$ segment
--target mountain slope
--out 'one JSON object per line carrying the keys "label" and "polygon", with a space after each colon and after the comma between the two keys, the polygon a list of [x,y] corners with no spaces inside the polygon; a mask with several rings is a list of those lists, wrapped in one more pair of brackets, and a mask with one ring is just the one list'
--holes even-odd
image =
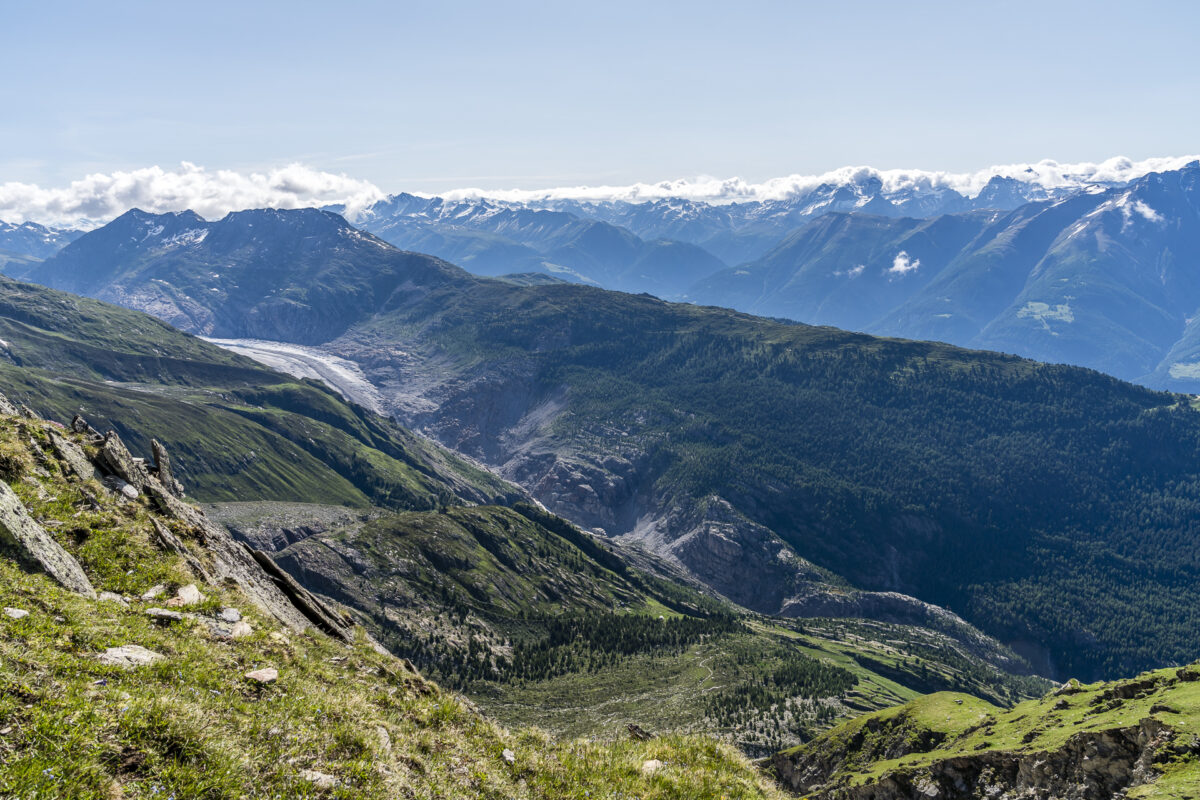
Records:
{"label": "mountain slope", "polygon": [[[945,606],[1018,647],[1047,674],[1107,675],[1188,657],[1200,620],[1184,592],[1198,569],[1191,551],[1200,458],[1200,416],[1182,398],[1131,386],[1093,372],[927,343],[887,340],[569,285],[523,287],[470,277],[415,254],[373,255],[382,245],[342,234],[306,242],[310,259],[319,260],[324,247],[352,273],[379,258],[417,262],[403,305],[354,308],[334,326],[346,331],[324,349],[354,361],[404,422],[503,472],[556,512],[578,523],[642,543],[743,606],[774,614],[863,616],[920,625],[942,613],[919,601]],[[193,245],[180,284],[239,264],[205,241]],[[61,262],[103,264],[107,244],[91,233],[45,265],[61,273]],[[147,276],[180,263],[155,247],[133,254]],[[248,260],[268,258],[279,238],[261,230],[244,240]],[[234,287],[239,307],[252,308],[264,299],[254,286]],[[302,322],[281,337],[303,342],[312,330]],[[216,307],[201,291],[187,298]],[[354,248],[371,248],[357,267]]]}
{"label": "mountain slope", "polygon": [[0,279],[0,371],[9,395],[44,413],[67,419],[80,412],[100,429],[114,428],[136,450],[149,453],[151,436],[156,435],[184,459],[181,475],[189,490],[201,499],[286,499],[428,508],[456,498],[479,501],[516,497],[515,489],[392,423],[349,404],[322,386],[293,379],[180,332],[147,315],[7,279]]}
{"label": "mountain slope", "polygon": [[760,313],[890,335],[947,341],[961,345],[1012,352],[1042,360],[1083,365],[1158,387],[1193,391],[1198,388],[1191,360],[1195,347],[1190,325],[1200,301],[1193,255],[1200,250],[1200,162],[1178,171],[1149,174],[1124,187],[1022,206],[1010,212],[979,212],[926,219],[891,219],[858,213],[826,216],[791,235],[760,260],[700,280],[688,294],[691,298]]}
{"label": "mountain slope", "polygon": [[[664,736],[653,741],[557,742],[534,730],[502,731],[454,695],[425,680],[407,662],[374,649],[359,630],[346,643],[303,624],[285,624],[238,586],[206,575],[221,555],[213,545],[214,531],[186,523],[197,511],[167,514],[143,498],[130,501],[93,479],[73,476],[73,460],[56,455],[71,447],[85,465],[88,440],[44,421],[0,413],[4,506],[0,516],[5,548],[0,555],[0,722],[3,738],[0,793],[14,797],[67,798],[335,797],[560,798],[621,790],[645,798],[699,797],[778,798],[782,795],[731,748],[705,737]],[[20,517],[25,531],[33,527],[100,592],[72,592],[13,557],[8,536]],[[654,758],[662,769],[642,768]]]}
{"label": "mountain slope", "polygon": [[400,251],[352,227],[335,214],[309,209],[290,212],[264,210],[236,212],[212,224],[189,212],[153,216],[134,209],[89,235],[87,248],[69,247],[28,275],[30,279],[48,286],[146,311],[182,329],[225,338],[246,337],[320,344],[342,332],[350,320],[415,300],[426,285],[470,281],[468,274],[446,263]]}
{"label": "mountain slope", "polygon": [[658,237],[648,242],[622,228],[601,221],[559,211],[507,207],[486,201],[454,203],[402,194],[373,205],[358,223],[365,229],[403,249],[419,251],[444,258],[482,275],[497,276],[509,273],[541,272],[612,289],[675,296],[700,277],[725,267],[723,262],[697,246]]}
{"label": "mountain slope", "polygon": [[1194,665],[1150,672],[1128,680],[1084,686],[1074,681],[1043,697],[1003,710],[970,696],[940,693],[845,723],[809,743],[776,756],[770,761],[785,787],[815,798],[872,798],[877,799],[983,796],[1003,799],[1023,797],[1075,797],[1087,800],[1106,800],[1111,797],[1192,798],[1200,785],[1195,729],[1200,719],[1200,669]]}

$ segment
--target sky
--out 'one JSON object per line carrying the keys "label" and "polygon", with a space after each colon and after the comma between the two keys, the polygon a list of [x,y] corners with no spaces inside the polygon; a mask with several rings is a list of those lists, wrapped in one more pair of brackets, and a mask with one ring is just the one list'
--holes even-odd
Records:
{"label": "sky", "polygon": [[1200,62],[1194,48],[1200,5],[1192,2],[750,2],[372,2],[0,2],[0,184],[59,188],[84,177],[150,169],[180,172],[182,164],[242,177],[300,166],[382,189],[440,193],[465,187],[500,189],[651,182],[704,175],[757,181],[790,174],[817,174],[848,165],[961,171],[1046,159],[1072,162],[1179,155],[1200,151]]}

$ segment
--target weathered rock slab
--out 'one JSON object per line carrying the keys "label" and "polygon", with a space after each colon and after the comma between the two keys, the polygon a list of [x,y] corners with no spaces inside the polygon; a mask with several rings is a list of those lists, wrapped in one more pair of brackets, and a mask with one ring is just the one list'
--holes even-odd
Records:
{"label": "weathered rock slab", "polygon": [[126,645],[118,647],[109,648],[103,653],[97,656],[98,661],[104,664],[129,668],[151,664],[163,659],[163,655],[145,648],[138,645]]}
{"label": "weathered rock slab", "polygon": [[67,589],[94,598],[97,594],[79,563],[48,534],[43,527],[32,519],[18,496],[7,484],[0,482],[0,548],[11,550],[18,560],[28,567],[43,571]]}

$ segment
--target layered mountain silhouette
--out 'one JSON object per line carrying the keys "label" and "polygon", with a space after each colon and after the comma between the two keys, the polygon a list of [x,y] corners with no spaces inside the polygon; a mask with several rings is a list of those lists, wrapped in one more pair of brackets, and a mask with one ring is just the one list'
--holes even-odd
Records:
{"label": "layered mountain silhouette", "polygon": [[[327,211],[244,211],[210,224],[191,214],[152,215],[134,211],[71,244],[33,273],[38,281],[143,309],[196,333],[307,344],[356,363],[397,419],[517,481],[549,509],[606,536],[637,542],[743,606],[771,613],[904,619],[939,613],[904,595],[950,608],[1028,655],[1047,674],[1103,675],[1186,656],[1200,628],[1200,617],[1183,586],[1195,585],[1195,486],[1200,484],[1200,415],[1185,397],[1146,390],[1091,371],[931,343],[879,338],[571,284],[528,285],[477,277],[434,257],[403,252]],[[881,226],[878,266],[918,280],[937,255],[921,242],[966,246],[1003,213],[971,212],[924,222],[863,217]],[[1132,190],[1023,208],[1065,209],[1077,218],[1097,209],[1103,231],[1150,223],[1137,202],[1166,217],[1164,198]],[[889,225],[905,226],[904,259],[890,249]],[[816,223],[834,230],[848,218],[827,214]]]}
{"label": "layered mountain silhouette", "polygon": [[1147,175],[1125,187],[1080,193],[1066,199],[1026,204],[1008,212],[980,211],[922,219],[836,213],[820,218],[789,236],[760,260],[723,271],[695,284],[689,298],[764,314],[908,338],[929,339],[1020,354],[1041,360],[1086,365],[1126,379],[1166,388],[1200,392],[1200,358],[1193,321],[1200,309],[1200,162],[1181,170]]}

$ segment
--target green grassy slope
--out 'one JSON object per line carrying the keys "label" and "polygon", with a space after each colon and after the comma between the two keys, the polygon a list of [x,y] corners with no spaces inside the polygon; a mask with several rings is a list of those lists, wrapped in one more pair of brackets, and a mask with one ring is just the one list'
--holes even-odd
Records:
{"label": "green grassy slope", "polygon": [[515,374],[533,406],[549,397],[568,398],[541,447],[595,461],[633,450],[644,453],[634,487],[643,514],[648,503],[680,515],[715,495],[782,536],[800,555],[866,589],[898,589],[951,608],[1000,638],[1043,646],[1048,666],[1063,675],[1129,672],[1165,660],[1185,660],[1200,630],[1200,613],[1187,590],[1200,576],[1191,543],[1200,531],[1200,417],[1181,396],[1154,392],[1092,372],[936,344],[883,339],[829,329],[782,324],[719,309],[684,306],[574,286],[520,288],[491,284],[433,294],[421,305],[365,322],[338,343],[344,352],[395,340],[425,350],[477,394],[447,400],[448,415],[469,403],[489,409],[487,376],[495,376],[496,405],[511,394]]}
{"label": "green grassy slope", "polygon": [[601,735],[632,721],[650,730],[713,732],[760,756],[810,737],[847,715],[904,701],[923,691],[955,688],[1006,703],[1044,690],[1043,680],[1009,676],[941,634],[901,625],[831,620],[792,622],[749,615],[683,586],[626,565],[607,543],[530,506],[447,508],[438,512],[356,515],[330,509],[264,504],[219,504],[211,513],[242,538],[273,551],[277,562],[305,585],[353,608],[382,643],[440,682],[463,691],[491,716],[509,724],[536,724],[561,735]]}
{"label": "green grassy slope", "polygon": [[346,402],[322,385],[293,379],[180,332],[145,314],[0,278],[0,338],[6,342],[0,361],[0,379],[10,396],[64,422],[80,412],[98,429],[115,428],[136,451],[148,453],[150,436],[157,436],[181,457],[181,476],[198,499],[273,499],[428,509],[464,497],[473,501],[507,499],[518,495],[511,487],[398,426]]}
{"label": "green grassy slope", "polygon": [[1200,666],[1152,670],[1129,680],[1085,685],[1073,682],[1039,699],[1004,709],[967,695],[945,692],[924,696],[903,705],[850,720],[807,744],[776,755],[771,764],[792,789],[822,797],[896,797],[933,787],[943,790],[957,779],[959,792],[969,793],[990,784],[997,787],[991,794],[1036,789],[1054,796],[1102,797],[1181,798],[1200,796],[1200,752],[1195,733],[1200,723]]}
{"label": "green grassy slope", "polygon": [[[62,546],[78,558],[97,589],[127,595],[129,605],[70,594],[42,575],[23,572],[5,556],[0,556],[0,607],[28,612],[27,616],[0,615],[0,795],[51,800],[90,798],[477,798],[693,797],[778,798],[782,796],[735,751],[708,738],[669,736],[642,743],[625,740],[556,742],[533,729],[506,731],[487,721],[456,696],[423,679],[406,662],[374,651],[363,639],[350,647],[315,633],[287,634],[235,590],[200,584],[206,599],[182,622],[154,625],[144,612],[152,604],[134,599],[157,582],[173,588],[196,580],[181,559],[151,545],[153,512],[143,501],[123,502],[98,484],[67,479],[57,459],[38,459],[28,445],[31,439],[50,451],[43,426],[0,416],[0,459],[6,480]],[[96,657],[108,648],[137,644],[164,656],[158,663],[129,669],[102,664]],[[253,632],[235,640],[211,635],[205,620],[222,607],[238,607]],[[247,671],[268,666],[279,670],[278,681],[260,686],[243,677]],[[203,547],[179,523],[164,519],[196,554]],[[656,772],[643,767],[649,759],[663,762]]]}

